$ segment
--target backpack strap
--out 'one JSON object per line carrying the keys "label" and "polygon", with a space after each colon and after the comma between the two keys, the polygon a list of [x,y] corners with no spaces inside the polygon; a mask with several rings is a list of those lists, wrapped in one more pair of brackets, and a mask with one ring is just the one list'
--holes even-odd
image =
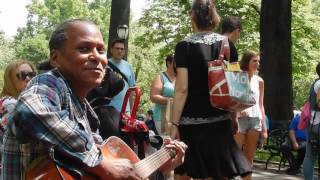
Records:
{"label": "backpack strap", "polygon": [[120,74],[125,81],[129,84],[129,80],[127,78],[124,74],[124,73],[121,72],[119,68],[114,65],[113,62],[109,61],[108,62],[108,66],[114,71]]}
{"label": "backpack strap", "polygon": [[311,109],[313,110],[317,110],[318,109],[317,105],[317,101],[316,99],[317,95],[315,91],[314,90],[314,86],[316,82],[320,80],[319,78],[315,80],[311,86],[309,92],[309,96],[308,101],[309,101],[311,105]]}
{"label": "backpack strap", "polygon": [[228,62],[230,59],[230,52],[229,41],[227,36],[224,36],[224,37],[221,44],[219,55],[218,59],[221,60],[225,60],[226,58]]}
{"label": "backpack strap", "polygon": [[[169,79],[168,80],[171,84],[172,82],[167,73],[165,72],[166,71],[162,72],[163,76],[167,78],[165,79]],[[164,80],[162,78],[162,83],[164,83]]]}

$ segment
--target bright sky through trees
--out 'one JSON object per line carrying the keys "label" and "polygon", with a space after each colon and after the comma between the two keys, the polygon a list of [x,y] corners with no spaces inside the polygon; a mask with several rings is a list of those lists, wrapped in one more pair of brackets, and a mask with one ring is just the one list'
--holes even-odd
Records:
{"label": "bright sky through trees", "polygon": [[[25,7],[32,0],[0,0],[1,5],[0,8],[0,31],[4,31],[7,37],[11,37],[15,35],[18,28],[18,27],[22,27],[26,25],[27,15],[28,13]],[[141,16],[141,12],[143,8],[144,8],[146,4],[146,0],[131,0],[131,8],[133,12],[135,18],[139,18]]]}

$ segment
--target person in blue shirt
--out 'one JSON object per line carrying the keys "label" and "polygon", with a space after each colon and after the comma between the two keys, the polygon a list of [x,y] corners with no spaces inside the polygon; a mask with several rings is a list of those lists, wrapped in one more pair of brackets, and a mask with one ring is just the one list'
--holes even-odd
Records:
{"label": "person in blue shirt", "polygon": [[[111,64],[115,66],[121,73],[125,82],[125,86],[120,93],[117,94],[111,101],[109,105],[113,107],[119,112],[121,111],[122,106],[125,95],[129,87],[134,87],[136,83],[135,80],[135,76],[132,67],[132,65],[127,62],[127,61],[123,59],[125,54],[125,47],[124,40],[118,39],[117,39],[112,42],[111,46],[111,50],[112,58],[109,59],[109,64]],[[130,112],[130,104],[127,104],[126,108],[126,112]]]}
{"label": "person in blue shirt", "polygon": [[[287,175],[288,174],[294,175],[300,172],[300,167],[303,162],[305,154],[306,148],[306,131],[304,130],[299,130],[298,127],[299,122],[300,118],[300,114],[298,112],[291,121],[289,127],[288,139],[281,145],[281,151],[283,155],[289,163],[289,167],[286,171]],[[293,151],[297,151],[297,156],[295,157],[292,152]]]}

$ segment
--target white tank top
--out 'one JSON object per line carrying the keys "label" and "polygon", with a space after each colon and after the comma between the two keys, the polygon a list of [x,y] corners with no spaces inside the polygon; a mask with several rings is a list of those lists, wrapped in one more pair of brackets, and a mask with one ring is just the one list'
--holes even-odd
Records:
{"label": "white tank top", "polygon": [[255,75],[253,75],[250,81],[250,85],[252,92],[253,90],[254,96],[256,103],[255,105],[251,107],[246,109],[245,111],[248,113],[249,117],[258,118],[261,120],[262,120],[262,115],[259,104],[260,91],[259,88],[259,81],[262,79],[259,76]]}

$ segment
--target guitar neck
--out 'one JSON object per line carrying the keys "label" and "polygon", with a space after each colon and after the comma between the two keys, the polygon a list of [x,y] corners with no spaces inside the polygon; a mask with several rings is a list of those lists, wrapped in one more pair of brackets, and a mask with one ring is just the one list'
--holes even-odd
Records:
{"label": "guitar neck", "polygon": [[163,148],[149,156],[142,160],[141,160],[135,164],[135,168],[137,173],[144,179],[148,178],[150,175],[158,169],[170,159],[174,156],[174,152],[165,148]]}

